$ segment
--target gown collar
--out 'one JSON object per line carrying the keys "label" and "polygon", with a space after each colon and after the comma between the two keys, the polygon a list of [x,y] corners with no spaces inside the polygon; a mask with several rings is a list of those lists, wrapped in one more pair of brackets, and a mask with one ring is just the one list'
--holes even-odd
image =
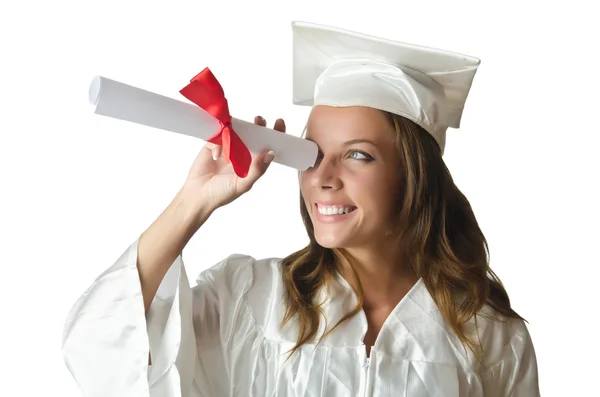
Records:
{"label": "gown collar", "polygon": [[[440,315],[438,308],[426,287],[422,278],[419,278],[407,293],[394,308],[384,323],[372,349],[385,351],[391,355],[402,347],[398,345],[399,335],[410,331],[416,323],[422,322],[424,318],[433,320],[443,326],[443,320]],[[332,327],[347,313],[353,309],[357,302],[357,296],[347,281],[340,274],[328,289],[322,291],[320,298],[324,299],[323,311],[327,319],[327,326]],[[365,348],[364,339],[368,329],[368,325],[365,313],[362,309],[354,316],[345,322],[333,332],[323,338],[322,343],[332,346],[345,347]],[[325,327],[324,321],[321,321],[319,336],[323,334]]]}
{"label": "gown collar", "polygon": [[[408,347],[420,349],[423,343],[416,341],[426,341],[426,333],[445,329],[444,320],[433,299],[425,285],[423,279],[419,278],[413,286],[394,308],[384,323],[371,350],[397,357],[406,356]],[[334,326],[348,313],[354,308],[357,302],[357,296],[347,281],[340,274],[328,287],[321,290],[316,300],[323,303],[321,307],[324,316],[320,318],[319,327],[316,340],[310,344],[315,344],[325,332]],[[319,346],[325,346],[329,348],[354,349],[364,352],[366,347],[363,341],[368,329],[368,325],[365,313],[362,309],[354,316],[344,322],[320,341]],[[291,346],[296,343],[299,330],[297,319],[293,317],[282,329],[280,321],[284,318],[285,310],[284,299],[280,298],[273,302],[274,316],[269,316],[269,320],[261,328],[268,339],[281,342]],[[277,282],[272,292],[277,296],[284,297],[283,283]]]}

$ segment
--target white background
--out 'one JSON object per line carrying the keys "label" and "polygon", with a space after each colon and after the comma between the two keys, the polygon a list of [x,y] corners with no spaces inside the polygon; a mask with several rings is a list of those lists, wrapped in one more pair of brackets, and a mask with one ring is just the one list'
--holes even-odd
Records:
{"label": "white background", "polygon": [[[0,212],[1,251],[0,298],[0,394],[13,396],[80,395],[64,364],[60,353],[63,321],[75,300],[163,210],[182,183],[202,141],[94,115],[87,101],[88,84],[98,74],[184,101],[177,91],[207,65],[224,86],[233,116],[248,120],[260,113],[271,123],[279,116],[287,119],[290,134],[299,134],[309,110],[291,106],[291,20],[296,19],[333,25],[389,38],[462,52],[482,58],[459,130],[450,130],[445,158],[457,183],[471,202],[491,246],[492,265],[506,285],[515,308],[527,319],[537,352],[543,396],[590,395],[597,393],[600,364],[598,277],[599,172],[598,46],[599,28],[590,2],[572,1],[550,6],[550,2],[416,1],[312,1],[161,1],[9,1],[0,6],[0,169],[2,184]],[[307,239],[299,217],[296,171],[275,164],[250,193],[214,215],[183,252],[191,281],[197,273],[234,251],[259,256],[281,256],[304,245]]]}

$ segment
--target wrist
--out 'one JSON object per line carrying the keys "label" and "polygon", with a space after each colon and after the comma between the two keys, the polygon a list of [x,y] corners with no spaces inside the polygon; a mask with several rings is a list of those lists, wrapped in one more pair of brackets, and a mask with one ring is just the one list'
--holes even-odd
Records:
{"label": "wrist", "polygon": [[199,198],[197,193],[197,189],[193,190],[184,186],[177,194],[170,205],[177,214],[177,217],[183,221],[185,228],[190,230],[193,234],[206,221],[215,210],[213,207]]}

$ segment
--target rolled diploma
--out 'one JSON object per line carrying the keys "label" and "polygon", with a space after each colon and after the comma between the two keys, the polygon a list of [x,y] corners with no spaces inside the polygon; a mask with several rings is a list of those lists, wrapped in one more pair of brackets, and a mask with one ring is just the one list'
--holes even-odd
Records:
{"label": "rolled diploma", "polygon": [[[180,101],[100,76],[93,79],[89,89],[89,99],[91,104],[96,106],[95,113],[101,115],[199,138],[206,141],[221,129],[219,121],[201,108],[193,104]],[[318,154],[318,147],[314,142],[241,120],[232,117],[232,125],[235,131],[251,152],[255,154],[268,150],[274,150],[276,154],[274,162],[302,171],[314,165]]]}

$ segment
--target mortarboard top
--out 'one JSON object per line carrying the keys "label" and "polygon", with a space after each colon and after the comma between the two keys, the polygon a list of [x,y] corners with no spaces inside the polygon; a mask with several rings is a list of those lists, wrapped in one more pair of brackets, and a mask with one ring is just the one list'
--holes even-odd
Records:
{"label": "mortarboard top", "polygon": [[477,58],[444,50],[403,43],[337,28],[304,22],[294,21],[292,25],[293,35],[293,104],[309,106],[321,105],[338,106],[365,106],[387,111],[406,117],[422,127],[436,139],[443,153],[445,146],[447,127],[459,128],[463,110],[475,73],[481,61]]}

